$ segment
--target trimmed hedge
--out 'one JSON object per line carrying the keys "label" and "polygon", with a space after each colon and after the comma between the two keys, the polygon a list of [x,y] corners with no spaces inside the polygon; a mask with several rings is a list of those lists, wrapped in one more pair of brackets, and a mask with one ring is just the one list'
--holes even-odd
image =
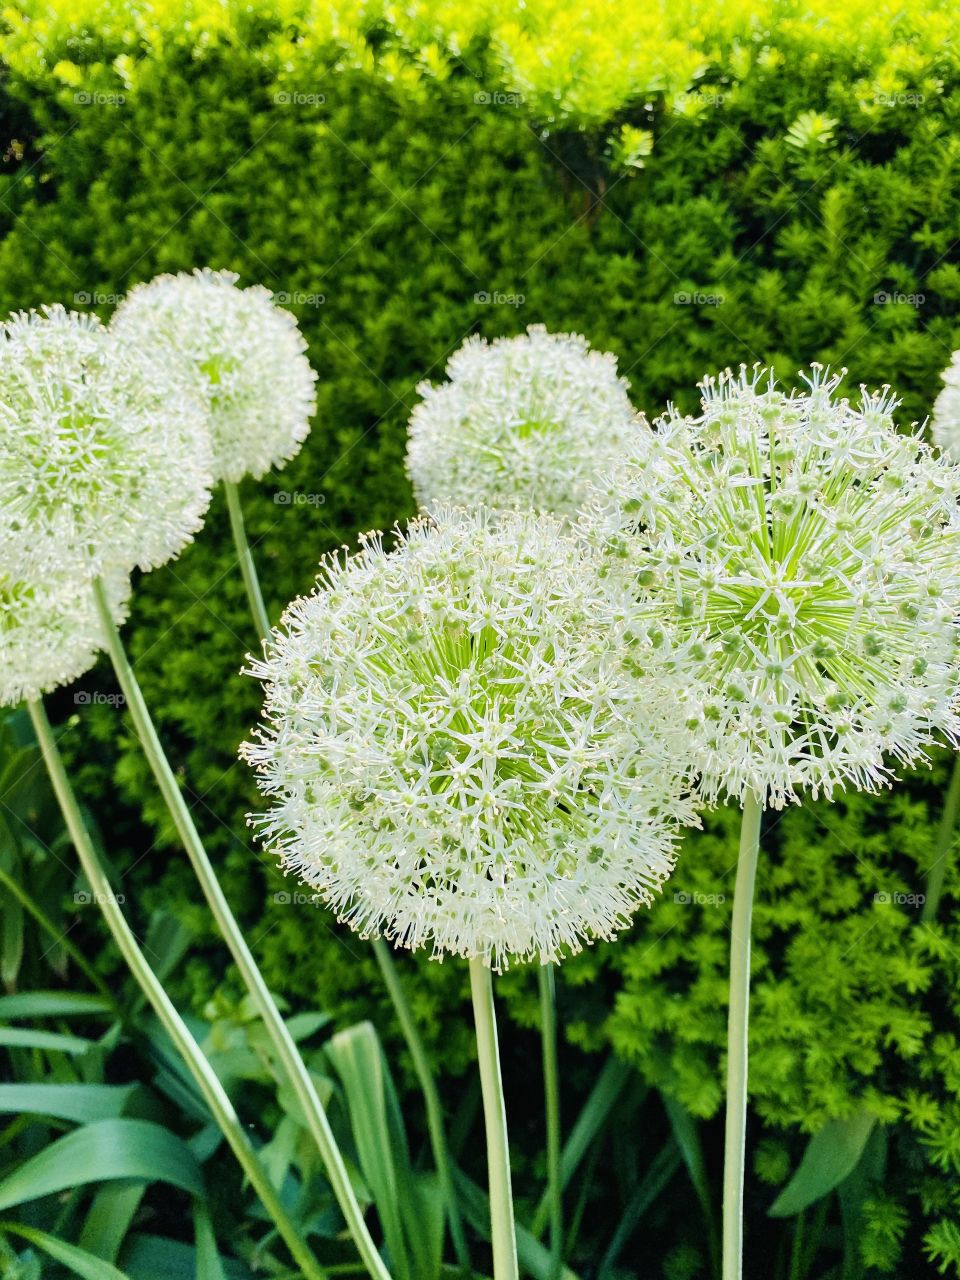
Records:
{"label": "trimmed hedge", "polygon": [[[654,414],[670,399],[692,408],[698,377],[733,363],[771,362],[788,382],[811,359],[849,367],[849,384],[890,382],[904,395],[903,422],[926,416],[950,352],[959,345],[960,78],[947,5],[774,5],[640,14],[640,6],[528,4],[520,27],[513,5],[343,6],[307,14],[302,4],[93,6],[30,5],[6,13],[0,49],[8,64],[0,101],[8,142],[0,189],[0,302],[7,310],[55,300],[108,315],[118,294],[156,272],[209,264],[268,285],[299,317],[320,382],[317,421],[302,455],[280,475],[243,493],[270,613],[310,585],[320,554],[414,510],[403,466],[406,419],[421,377],[439,378],[445,358],[472,330],[494,337],[534,322],[581,332],[618,355],[639,406]],[[808,807],[770,818],[758,889],[750,1096],[765,1133],[754,1145],[758,1179],[782,1184],[808,1130],[865,1105],[886,1122],[898,1162],[865,1213],[861,1246],[867,1266],[886,1274],[925,1244],[934,1261],[960,1273],[960,1235],[950,1223],[960,1205],[957,877],[952,878],[937,927],[920,927],[914,907],[875,898],[921,892],[947,764],[886,796]],[[388,1012],[362,942],[282,899],[292,888],[248,848],[243,817],[257,799],[235,749],[257,716],[257,688],[236,674],[253,639],[221,501],[200,539],[174,566],[140,580],[127,635],[139,674],[226,882],[274,987],[346,1017]],[[562,1008],[571,1041],[593,1051],[610,1044],[698,1117],[719,1109],[735,814],[722,812],[691,840],[666,895],[617,945],[600,946],[563,967]],[[127,800],[115,853],[145,910],[162,902],[209,930],[139,752],[111,707],[85,705],[71,736],[88,802]],[[434,1051],[452,1073],[473,1057],[460,967],[419,961],[414,1003]],[[532,975],[519,970],[501,984],[515,1019],[534,1023]],[[216,962],[199,957],[180,978],[198,1005],[217,988]],[[69,692],[53,708],[64,718],[76,711]],[[910,1228],[898,1205],[908,1200],[920,1207]]]}

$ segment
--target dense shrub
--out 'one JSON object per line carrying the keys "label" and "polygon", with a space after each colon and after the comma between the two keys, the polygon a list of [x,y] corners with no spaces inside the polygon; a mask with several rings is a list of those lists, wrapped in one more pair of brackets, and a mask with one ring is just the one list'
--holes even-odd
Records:
{"label": "dense shrub", "polygon": [[[304,453],[279,476],[243,494],[271,614],[310,584],[318,556],[371,526],[387,527],[413,510],[403,464],[406,419],[420,378],[439,375],[447,354],[472,330],[492,336],[535,322],[577,330],[618,355],[639,407],[692,406],[697,378],[731,363],[771,362],[788,382],[811,359],[849,367],[849,384],[890,382],[904,395],[903,422],[926,416],[951,350],[960,345],[958,60],[945,41],[950,9],[859,4],[641,11],[643,6],[528,4],[521,23],[512,4],[326,7],[311,14],[289,0],[271,5],[60,6],[8,12],[1,44],[8,65],[1,104],[9,140],[0,187],[0,302],[6,310],[53,300],[110,313],[116,294],[157,272],[210,263],[268,285],[299,315],[320,380],[317,420]],[[868,1107],[889,1122],[905,1154],[886,1196],[919,1196],[932,1256],[960,1270],[960,1240],[950,1228],[959,1171],[956,876],[941,911],[943,926],[919,927],[915,908],[875,896],[921,893],[946,769],[945,765],[881,799],[853,798],[770,817],[758,893],[751,1093],[768,1137],[756,1145],[758,1178],[782,1183],[803,1142],[774,1136]],[[287,884],[250,851],[243,822],[255,794],[234,750],[256,715],[257,689],[236,674],[253,637],[220,503],[198,543],[173,567],[140,581],[128,636],[139,674],[271,984],[349,1018],[369,1011],[379,989],[364,945],[317,914],[281,901]],[[736,814],[720,813],[690,842],[667,894],[616,946],[599,947],[565,967],[562,1000],[571,1039],[590,1050],[610,1042],[652,1082],[703,1118],[720,1107],[727,941]],[[128,801],[114,854],[144,905],[174,901],[201,932],[207,927],[142,760],[113,708],[86,705],[70,737],[89,803]],[[427,1036],[449,1070],[461,1071],[472,1055],[460,968],[420,962],[414,999]],[[894,1201],[877,1200],[863,1235],[865,1260],[877,1270],[896,1269],[904,1228]],[[521,971],[502,983],[516,1019],[534,1020],[531,976]],[[202,957],[181,978],[201,1004],[219,979]],[[54,708],[64,718],[75,710],[68,692]]]}

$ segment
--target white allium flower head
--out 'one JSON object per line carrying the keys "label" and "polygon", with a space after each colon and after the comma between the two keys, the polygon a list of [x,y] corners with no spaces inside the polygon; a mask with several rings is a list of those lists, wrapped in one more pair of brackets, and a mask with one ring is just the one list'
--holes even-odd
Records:
{"label": "white allium flower head", "polygon": [[543,326],[531,326],[525,335],[488,341],[473,335],[447,362],[448,381],[435,386],[426,381],[417,388],[422,398],[410,419],[407,464],[417,498],[426,511],[437,505],[484,506],[490,509],[547,511],[572,518],[587,496],[589,483],[610,468],[638,435],[649,435],[649,428],[630,403],[627,380],[618,376],[615,356],[592,350],[584,337],[574,334],[551,334]]}
{"label": "white allium flower head", "polygon": [[958,649],[957,614],[960,601],[960,470],[913,435],[897,433],[892,415],[897,403],[888,391],[863,395],[857,405],[835,395],[839,380],[814,366],[804,392],[784,394],[767,371],[728,373],[702,384],[702,414],[691,419],[671,410],[656,423],[656,447],[621,469],[616,503],[598,502],[584,526],[618,563],[632,565],[644,597],[670,607],[699,658],[698,674],[713,690],[701,709],[706,747],[701,763],[705,798],[754,794],[777,808],[806,790],[815,796],[849,784],[869,790],[890,779],[893,764],[916,761],[939,735],[957,743]]}
{"label": "white allium flower head", "polygon": [[[30,583],[0,569],[0,705],[13,707],[25,699],[36,700],[56,687],[75,680],[92,666],[106,644],[90,581],[79,581],[73,576],[49,574]],[[119,626],[125,619],[130,588],[128,575],[109,569],[103,578],[114,619]]]}
{"label": "white allium flower head", "polygon": [[70,571],[82,577],[92,577],[111,565],[127,573],[135,566],[150,570],[177,555],[201,526],[211,488],[210,448],[199,403],[164,386],[158,369],[145,366],[138,355],[94,318],[55,307],[11,316],[0,327],[0,505],[5,559],[14,574],[34,581],[43,572]]}
{"label": "white allium flower head", "polygon": [[951,363],[941,374],[944,385],[935,402],[932,419],[932,435],[935,443],[955,462],[960,463],[960,350],[953,354]]}
{"label": "white allium flower head", "polygon": [[383,933],[401,945],[478,958],[499,969],[516,959],[554,960],[596,937],[611,937],[657,891],[672,869],[679,823],[695,821],[687,791],[682,719],[677,717],[677,691],[689,682],[656,621],[634,611],[628,624],[599,562],[552,518],[438,512],[439,523],[415,522],[392,552],[370,534],[357,556],[327,561],[315,593],[290,605],[264,657],[249,669],[266,684],[265,726],[243,749],[273,807],[252,821],[267,844],[349,924],[365,935]]}
{"label": "white allium flower head", "polygon": [[293,316],[274,304],[273,295],[261,285],[239,289],[235,272],[199,269],[191,273],[167,274],[133,288],[117,309],[110,326],[118,333],[133,338],[144,350],[160,354],[173,377],[178,376],[206,404],[217,477],[237,484],[246,474],[258,479],[273,467],[293,459],[307,436],[315,406],[315,373],[305,355],[306,344]]}

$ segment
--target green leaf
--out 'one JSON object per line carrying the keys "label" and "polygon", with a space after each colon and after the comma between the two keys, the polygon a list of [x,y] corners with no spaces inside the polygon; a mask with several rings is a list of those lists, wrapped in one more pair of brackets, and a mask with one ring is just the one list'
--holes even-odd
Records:
{"label": "green leaf", "polygon": [[196,1280],[226,1280],[226,1274],[218,1252],[210,1214],[205,1202],[197,1198],[193,1205],[196,1254]]}
{"label": "green leaf", "polygon": [[79,1124],[120,1116],[138,1085],[127,1085],[34,1083],[36,1084],[0,1084],[0,1114],[13,1114],[28,1113],[73,1121]]}
{"label": "green leaf", "polygon": [[631,1196],[608,1248],[600,1264],[598,1275],[603,1278],[610,1272],[647,1209],[664,1190],[680,1166],[681,1157],[674,1143],[669,1141],[659,1151]]}
{"label": "green leaf", "polygon": [[6,1020],[10,1019],[65,1016],[110,1012],[112,1007],[101,997],[83,993],[41,990],[19,993],[0,997],[0,1019]]}
{"label": "green leaf", "polygon": [[38,1049],[76,1054],[83,1053],[96,1046],[93,1041],[72,1035],[43,1031],[30,1028],[0,1027],[0,1046]]}
{"label": "green leaf", "polygon": [[[563,1147],[561,1158],[561,1182],[565,1189],[590,1146],[608,1119],[632,1072],[631,1067],[612,1055],[604,1065]],[[537,1240],[542,1236],[549,1214],[548,1195],[544,1193],[531,1225],[532,1234]]]}
{"label": "green leaf", "polygon": [[[195,1280],[202,1279],[202,1273],[198,1271],[197,1250],[190,1245],[164,1237],[137,1232],[130,1237],[124,1249],[122,1261],[130,1280]],[[221,1260],[226,1280],[250,1280],[251,1272],[249,1267],[230,1259]],[[264,1275],[275,1273],[268,1266],[264,1265]]]}
{"label": "green leaf", "polygon": [[82,1280],[129,1280],[128,1276],[110,1263],[84,1250],[37,1229],[3,1221],[0,1225],[0,1230],[18,1235],[66,1267]]}
{"label": "green leaf", "polygon": [[121,1181],[107,1184],[98,1191],[88,1212],[78,1241],[79,1245],[97,1256],[111,1262],[115,1262],[127,1233],[145,1194],[148,1185],[144,1182],[129,1182]]}
{"label": "green leaf", "polygon": [[689,1112],[675,1099],[666,1094],[661,1094],[674,1137],[681,1154],[704,1215],[714,1273],[719,1273],[719,1251],[714,1211],[698,1124]]}
{"label": "green leaf", "polygon": [[372,1024],[364,1022],[343,1031],[332,1037],[326,1047],[327,1055],[339,1075],[345,1093],[351,1128],[362,1173],[374,1199],[393,1266],[400,1280],[410,1280],[409,1264],[403,1231],[399,1197],[400,1192],[397,1171],[388,1137],[384,1065],[378,1038]]}
{"label": "green leaf", "polygon": [[121,1118],[98,1121],[64,1136],[27,1161],[0,1182],[0,1210],[15,1205],[77,1186],[120,1178],[142,1179],[148,1182],[163,1181],[197,1196],[204,1192],[199,1165],[184,1142],[161,1126],[145,1121]]}
{"label": "green leaf", "polygon": [[831,1120],[811,1138],[795,1173],[769,1210],[770,1216],[783,1217],[793,1216],[829,1193],[850,1174],[857,1164],[876,1121],[872,1114],[862,1110],[847,1118]]}
{"label": "green leaf", "polygon": [[361,1171],[376,1204],[393,1270],[398,1280],[431,1280],[439,1274],[440,1263],[423,1231],[424,1224],[415,1204],[408,1153],[395,1093],[387,1074],[379,1039],[371,1023],[363,1022],[338,1033],[327,1043],[326,1052],[342,1082]]}

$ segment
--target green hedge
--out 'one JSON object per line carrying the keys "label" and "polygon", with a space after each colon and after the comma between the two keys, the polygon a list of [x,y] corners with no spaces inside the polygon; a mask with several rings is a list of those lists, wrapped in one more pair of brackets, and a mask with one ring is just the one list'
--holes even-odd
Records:
{"label": "green hedge", "polygon": [[[126,22],[124,7],[8,14],[0,48],[9,63],[0,101],[9,144],[0,185],[0,303],[6,310],[53,300],[110,313],[115,296],[156,272],[212,264],[273,288],[299,317],[320,382],[317,421],[300,458],[243,497],[271,614],[310,585],[318,557],[368,527],[388,527],[414,509],[403,466],[406,419],[421,377],[439,377],[446,357],[470,331],[497,336],[535,322],[580,332],[618,355],[639,406],[654,414],[670,399],[692,407],[697,378],[730,364],[771,362],[788,381],[811,359],[849,367],[849,384],[890,382],[904,395],[903,422],[925,417],[959,333],[959,64],[937,45],[943,10],[902,9],[888,41],[863,9],[861,40],[824,39],[816,15],[778,5],[780,34],[728,6],[729,22],[687,31],[673,83],[647,44],[603,74],[616,40],[588,47],[577,71],[531,57],[531,40],[564,48],[543,3],[519,34],[502,15],[459,32],[454,4],[400,23],[384,9],[345,34],[307,22],[295,6],[188,11]],[[880,799],[853,798],[771,817],[758,890],[751,1095],[765,1133],[755,1145],[758,1177],[781,1184],[803,1145],[797,1134],[866,1105],[891,1126],[892,1173],[864,1222],[862,1251],[876,1272],[896,1271],[902,1247],[960,1270],[960,1235],[950,1224],[960,1203],[957,878],[952,879],[937,927],[920,927],[917,909],[875,896],[920,893],[946,772],[946,762]],[[200,539],[174,566],[140,580],[127,636],[142,681],[224,877],[274,987],[348,1017],[387,1009],[364,945],[322,916],[273,899],[292,888],[248,846],[243,816],[257,801],[235,748],[257,716],[257,689],[237,673],[253,638],[219,500]],[[735,814],[719,813],[689,843],[668,893],[618,944],[597,947],[564,967],[561,1003],[571,1041],[593,1051],[610,1044],[698,1117],[718,1112]],[[203,934],[208,927],[138,751],[113,708],[86,705],[69,736],[89,803],[127,801],[113,851],[141,908],[173,901]],[[460,967],[419,961],[414,1001],[431,1044],[453,1073],[472,1058]],[[521,970],[501,984],[515,1018],[535,1019],[532,977]],[[217,962],[202,955],[180,977],[198,1005],[216,988]],[[61,719],[77,712],[69,691],[52,705]],[[909,1199],[920,1227],[907,1229],[898,1204]],[[86,684],[113,687],[103,667]]]}

